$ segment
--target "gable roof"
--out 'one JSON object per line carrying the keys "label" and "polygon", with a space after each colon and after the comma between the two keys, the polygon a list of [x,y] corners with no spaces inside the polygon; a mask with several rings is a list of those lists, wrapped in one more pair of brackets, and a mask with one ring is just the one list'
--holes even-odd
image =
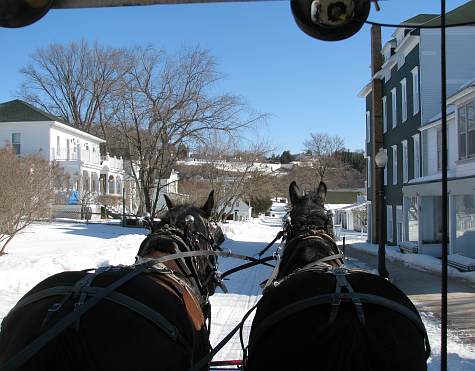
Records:
{"label": "gable roof", "polygon": [[0,103],[0,123],[5,122],[43,122],[48,121],[53,123],[52,125],[74,133],[82,135],[94,140],[96,140],[100,143],[104,143],[106,141],[83,130],[73,127],[66,121],[60,118],[38,108],[24,101],[17,99],[11,101]]}
{"label": "gable roof", "polygon": [[404,25],[421,25],[439,16],[436,14],[420,14],[401,22],[402,27]]}
{"label": "gable roof", "polygon": [[[475,22],[475,0],[471,0],[457,8],[453,9],[453,10],[446,13],[446,24],[450,24],[470,22]],[[438,15],[436,17],[424,24],[424,25],[429,26],[436,26],[440,25],[440,16]]]}
{"label": "gable roof", "polygon": [[0,104],[0,122],[19,122],[42,121],[55,121],[63,123],[67,123],[62,119],[42,110],[28,103],[18,99],[6,102]]}

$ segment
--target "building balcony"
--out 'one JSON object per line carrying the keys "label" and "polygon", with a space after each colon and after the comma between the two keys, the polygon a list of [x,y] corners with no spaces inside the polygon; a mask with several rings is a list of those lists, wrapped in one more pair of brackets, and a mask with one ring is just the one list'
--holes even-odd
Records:
{"label": "building balcony", "polygon": [[118,158],[114,156],[110,156],[108,153],[104,156],[101,156],[101,165],[106,166],[111,170],[118,170],[123,171],[124,169],[124,162],[121,156]]}
{"label": "building balcony", "polygon": [[77,161],[90,164],[99,165],[101,164],[100,157],[99,153],[84,149],[80,148],[58,148],[52,147],[50,157],[51,161],[65,162],[70,161],[72,162]]}

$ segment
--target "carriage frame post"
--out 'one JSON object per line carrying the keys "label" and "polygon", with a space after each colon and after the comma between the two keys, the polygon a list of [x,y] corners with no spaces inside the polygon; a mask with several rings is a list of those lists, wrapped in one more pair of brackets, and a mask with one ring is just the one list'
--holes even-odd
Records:
{"label": "carriage frame post", "polygon": [[446,71],[446,0],[441,0],[441,5],[440,18],[441,38],[440,42],[441,48],[441,107],[442,151],[442,206],[441,210],[442,216],[442,271],[441,304],[441,371],[447,371],[447,332],[448,310],[448,300],[447,296],[448,286],[448,198],[447,169],[448,165],[447,142],[447,110]]}

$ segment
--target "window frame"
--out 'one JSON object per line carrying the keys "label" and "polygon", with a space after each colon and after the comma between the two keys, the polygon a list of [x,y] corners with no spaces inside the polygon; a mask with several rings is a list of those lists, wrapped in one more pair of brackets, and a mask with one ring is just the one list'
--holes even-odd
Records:
{"label": "window frame", "polygon": [[403,183],[407,183],[409,179],[408,180],[409,176],[408,169],[409,171],[408,162],[408,151],[407,140],[403,140],[402,143],[402,147],[403,151],[402,156],[403,176]]}
{"label": "window frame", "polygon": [[413,98],[413,116],[420,112],[420,105],[419,101],[420,97],[419,80],[419,67],[417,66],[412,70],[411,69],[412,79],[413,86],[412,84]]}
{"label": "window frame", "polygon": [[393,226],[394,222],[393,211],[393,205],[386,205],[386,225],[387,231],[386,238],[386,242],[393,242]]}
{"label": "window frame", "polygon": [[405,78],[403,78],[400,83],[401,85],[401,104],[402,114],[402,118],[401,122],[403,123],[407,121],[407,79]]}
{"label": "window frame", "polygon": [[[14,150],[16,155],[21,155],[21,133],[19,132],[12,132],[11,135],[11,143],[12,147]],[[15,140],[15,138],[18,138],[18,140]]]}
{"label": "window frame", "polygon": [[437,127],[436,132],[436,141],[437,161],[437,171],[441,171],[442,167],[442,129],[441,127]]}
{"label": "window frame", "polygon": [[383,122],[383,133],[386,133],[388,129],[387,122],[387,98],[388,97],[384,96],[382,98],[382,104]]}
{"label": "window frame", "polygon": [[[458,156],[459,160],[463,160],[468,159],[475,158],[475,101],[473,98],[457,108],[457,128]],[[464,126],[462,130],[462,126],[461,113],[463,113],[464,120],[463,118]],[[473,138],[472,149],[470,141],[471,136]],[[471,108],[471,116],[469,113],[469,108]],[[462,155],[462,148],[464,149],[464,153]],[[463,135],[463,139],[461,139]]]}
{"label": "window frame", "polygon": [[392,113],[391,118],[392,116],[392,128],[396,128],[397,126],[397,95],[396,88],[392,88],[394,89],[391,89],[391,99]]}
{"label": "window frame", "polygon": [[413,153],[414,157],[413,166],[414,175],[413,177],[414,179],[419,178],[421,174],[420,169],[421,160],[420,141],[420,137],[419,133],[414,135],[413,136]]}
{"label": "window frame", "polygon": [[392,183],[393,185],[397,185],[398,183],[398,160],[397,155],[398,157],[398,152],[397,145],[393,145],[392,147],[391,145],[392,151],[392,173],[393,171],[392,178]]}

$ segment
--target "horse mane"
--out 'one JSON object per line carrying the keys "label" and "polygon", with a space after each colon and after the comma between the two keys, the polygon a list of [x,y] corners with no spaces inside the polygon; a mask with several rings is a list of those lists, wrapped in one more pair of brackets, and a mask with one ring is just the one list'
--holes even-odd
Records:
{"label": "horse mane", "polygon": [[171,209],[168,209],[166,213],[162,216],[160,224],[161,225],[167,224],[172,225],[176,223],[176,216],[185,216],[192,213],[197,214],[203,218],[207,218],[206,213],[199,207],[192,203],[181,204],[177,205]]}
{"label": "horse mane", "polygon": [[[338,253],[338,248],[331,235],[326,229],[326,223],[328,219],[327,211],[324,206],[326,191],[326,186],[322,181],[315,191],[311,191],[304,194],[300,191],[294,181],[290,186],[289,191],[292,202],[292,208],[290,212],[291,222],[291,229],[283,253],[279,272],[277,277],[281,278],[289,274],[296,269],[316,261],[324,257]],[[300,237],[307,234],[316,238],[306,239],[300,239]]]}

